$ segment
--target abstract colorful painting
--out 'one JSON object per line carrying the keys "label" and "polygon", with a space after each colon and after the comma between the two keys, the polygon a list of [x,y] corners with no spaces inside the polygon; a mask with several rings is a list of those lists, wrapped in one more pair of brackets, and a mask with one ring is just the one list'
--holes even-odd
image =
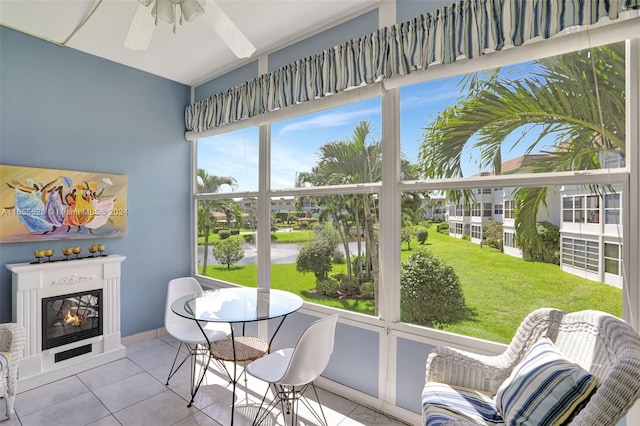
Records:
{"label": "abstract colorful painting", "polygon": [[0,243],[88,238],[123,237],[126,232],[126,219],[128,213],[126,203],[126,176],[102,173],[0,165]]}

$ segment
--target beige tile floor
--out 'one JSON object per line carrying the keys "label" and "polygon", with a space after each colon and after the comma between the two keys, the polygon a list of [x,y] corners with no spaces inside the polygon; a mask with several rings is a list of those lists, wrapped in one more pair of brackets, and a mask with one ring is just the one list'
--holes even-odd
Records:
{"label": "beige tile floor", "polygon": [[[217,368],[210,368],[192,406],[187,408],[190,392],[190,366],[186,363],[171,380],[169,386],[165,386],[168,370],[175,355],[178,344],[169,335],[128,345],[126,358],[18,394],[15,403],[16,416],[11,420],[6,420],[4,400],[0,401],[0,426],[71,426],[88,425],[103,426],[128,425],[161,426],[165,425],[188,426],[199,425],[224,426],[230,424],[232,389],[225,377]],[[403,425],[405,424],[331,393],[318,389],[329,426],[386,425]],[[236,407],[234,424],[239,426],[250,425],[266,388],[265,384],[250,377],[245,387],[244,377],[240,382],[236,394]],[[313,417],[301,404],[299,425],[317,425]],[[283,416],[278,413],[265,419],[264,425],[283,425]]]}

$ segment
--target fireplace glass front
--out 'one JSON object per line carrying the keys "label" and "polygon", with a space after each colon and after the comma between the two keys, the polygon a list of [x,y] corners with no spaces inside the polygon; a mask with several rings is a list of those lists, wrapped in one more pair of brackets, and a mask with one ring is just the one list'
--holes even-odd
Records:
{"label": "fireplace glass front", "polygon": [[44,350],[75,342],[103,334],[102,317],[102,289],[88,291],[51,297],[42,299],[42,317],[43,321],[42,348]]}

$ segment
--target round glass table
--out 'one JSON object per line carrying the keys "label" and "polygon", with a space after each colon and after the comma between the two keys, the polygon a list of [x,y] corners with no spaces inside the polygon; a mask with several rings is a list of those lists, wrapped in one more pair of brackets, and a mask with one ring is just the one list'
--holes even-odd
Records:
{"label": "round glass table", "polygon": [[275,289],[268,290],[255,288],[233,287],[210,290],[181,297],[173,302],[171,308],[178,315],[192,320],[210,322],[244,323],[271,319],[283,317],[300,309],[304,301],[298,296],[292,293]]}
{"label": "round glass table", "polygon": [[[304,301],[298,296],[292,293],[275,289],[263,289],[240,287],[232,287],[205,291],[184,296],[175,300],[171,306],[172,311],[182,317],[193,320],[197,323],[206,338],[201,322],[225,322],[231,324],[231,337],[211,342],[207,340],[210,355],[202,374],[196,384],[192,383],[191,398],[188,407],[192,404],[205,375],[211,358],[219,360],[233,386],[233,393],[231,413],[231,424],[233,425],[235,406],[235,391],[238,380],[236,363],[252,361],[268,353],[272,342],[287,316],[301,308]],[[280,322],[268,343],[262,339],[244,335],[244,324],[252,322],[274,319],[280,318]],[[242,335],[235,337],[233,324],[243,323]],[[230,372],[222,361],[229,361],[233,363],[233,373]]]}

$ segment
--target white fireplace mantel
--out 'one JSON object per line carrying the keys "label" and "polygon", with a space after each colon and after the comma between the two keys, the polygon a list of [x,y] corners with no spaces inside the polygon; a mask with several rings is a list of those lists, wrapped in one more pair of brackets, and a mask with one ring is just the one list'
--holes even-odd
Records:
{"label": "white fireplace mantel", "polygon": [[[121,344],[120,327],[120,288],[121,264],[126,258],[120,255],[109,255],[82,259],[52,262],[8,264],[6,266],[12,273],[13,311],[13,321],[23,326],[27,332],[27,339],[18,377],[20,391],[25,391],[33,388],[121,358],[126,357],[126,348]],[[103,334],[42,351],[42,299],[49,297],[97,289],[102,289],[102,310]],[[91,351],[56,362],[56,354],[69,353],[81,347]]]}

